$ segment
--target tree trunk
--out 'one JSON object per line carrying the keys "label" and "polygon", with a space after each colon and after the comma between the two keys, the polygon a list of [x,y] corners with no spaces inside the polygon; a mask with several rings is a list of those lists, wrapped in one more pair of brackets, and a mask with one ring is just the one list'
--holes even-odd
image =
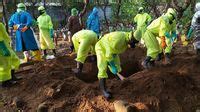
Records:
{"label": "tree trunk", "polygon": [[43,0],[44,7],[46,7],[46,0]]}
{"label": "tree trunk", "polygon": [[119,18],[120,8],[121,10],[121,4],[122,0],[118,0],[118,5],[117,10],[116,17]]}
{"label": "tree trunk", "polygon": [[178,13],[177,18],[180,19],[183,15],[184,11],[188,8],[193,0],[185,0],[183,5],[181,6],[178,5],[179,1],[177,0],[172,0],[172,4],[174,8],[175,8]]}
{"label": "tree trunk", "polygon": [[108,20],[106,14],[106,9],[108,5],[108,0],[104,0],[104,8],[103,9],[104,17],[106,24],[107,28],[109,28],[109,25]]}
{"label": "tree trunk", "polygon": [[8,21],[6,13],[6,4],[4,0],[2,0],[3,11],[3,15],[4,23],[6,27],[6,31],[8,32]]}
{"label": "tree trunk", "polygon": [[14,0],[14,8],[15,12],[17,8],[16,5],[17,7],[17,2],[18,1]]}

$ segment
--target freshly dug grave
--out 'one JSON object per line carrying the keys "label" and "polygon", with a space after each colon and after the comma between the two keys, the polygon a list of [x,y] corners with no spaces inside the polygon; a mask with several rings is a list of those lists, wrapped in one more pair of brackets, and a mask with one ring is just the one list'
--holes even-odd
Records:
{"label": "freshly dug grave", "polygon": [[[18,107],[26,112],[32,112],[36,111],[38,106],[44,104],[50,112],[57,112],[76,111],[78,112],[87,111],[91,112],[96,111],[115,111],[113,103],[117,100],[124,100],[131,104],[135,105],[138,109],[138,112],[194,112],[200,108],[200,69],[200,65],[197,57],[193,53],[182,51],[179,49],[175,49],[176,52],[173,54],[172,63],[170,66],[164,66],[159,64],[150,70],[142,70],[140,64],[145,54],[142,48],[128,49],[121,57],[122,68],[123,70],[121,74],[128,78],[124,81],[117,80],[111,73],[107,83],[108,88],[113,94],[114,98],[108,101],[104,98],[99,90],[97,75],[96,63],[87,62],[84,66],[83,74],[80,79],[76,78],[74,73],[70,70],[77,66],[74,60],[74,56],[63,56],[56,59],[44,62],[34,63],[28,70],[20,72],[16,75],[24,77],[18,84],[11,88],[4,89],[0,88],[0,110],[12,112],[12,111],[17,110],[16,105],[16,101],[12,100],[17,98],[21,100],[21,105]],[[147,108],[143,109],[141,105],[143,105]]]}

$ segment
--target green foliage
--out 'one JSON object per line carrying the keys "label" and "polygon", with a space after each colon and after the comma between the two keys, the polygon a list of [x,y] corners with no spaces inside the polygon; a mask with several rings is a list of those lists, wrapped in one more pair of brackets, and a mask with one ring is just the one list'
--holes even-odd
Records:
{"label": "green foliage", "polygon": [[118,9],[117,10],[118,6],[116,4],[112,4],[112,8],[114,13],[113,14],[113,19],[112,17],[113,22],[118,21],[120,21],[124,23],[124,22],[127,23],[132,23],[133,21],[134,16],[137,14],[139,6],[140,7],[144,7],[144,8],[148,5],[146,1],[145,3],[145,0],[133,0],[131,1],[122,1],[121,7],[120,10],[119,17],[117,17],[116,13]]}

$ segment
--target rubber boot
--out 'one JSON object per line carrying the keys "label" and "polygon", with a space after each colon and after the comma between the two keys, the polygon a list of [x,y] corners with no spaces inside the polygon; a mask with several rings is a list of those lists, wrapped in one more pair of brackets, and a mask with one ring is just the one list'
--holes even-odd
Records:
{"label": "rubber boot", "polygon": [[54,48],[52,51],[55,57],[56,56],[57,56],[56,50]]}
{"label": "rubber boot", "polygon": [[35,51],[33,51],[34,59],[36,61],[42,61],[42,58],[41,54],[39,50]]}
{"label": "rubber boot", "polygon": [[30,61],[30,57],[28,51],[25,51],[23,52],[24,56],[24,62],[26,63]]}
{"label": "rubber boot", "polygon": [[165,63],[166,65],[171,64],[170,55],[171,54],[167,53],[165,55]]}
{"label": "rubber boot", "polygon": [[106,80],[107,79],[103,78],[99,80],[99,85],[102,92],[104,96],[107,100],[112,98],[112,96],[110,92],[107,92],[106,87]]}
{"label": "rubber boot", "polygon": [[74,50],[74,46],[72,45],[70,45],[70,55]]}
{"label": "rubber boot", "polygon": [[83,67],[83,63],[79,62],[77,62],[77,68],[71,70],[76,74],[81,74],[82,72]]}
{"label": "rubber boot", "polygon": [[156,56],[156,61],[161,61],[163,57],[163,53],[159,53],[157,57]]}
{"label": "rubber boot", "polygon": [[92,62],[96,62],[97,58],[96,59],[96,55],[94,55],[90,56],[91,63]]}
{"label": "rubber boot", "polygon": [[17,77],[14,75],[15,71],[16,70],[11,70],[11,80],[13,81],[17,81],[23,79],[19,77]]}
{"label": "rubber boot", "polygon": [[196,53],[199,58],[200,55],[200,49],[196,49]]}
{"label": "rubber boot", "polygon": [[142,66],[146,69],[152,68],[151,67],[151,59],[153,59],[149,56],[148,55],[142,63]]}
{"label": "rubber boot", "polygon": [[43,50],[43,59],[46,59],[47,55],[47,51],[45,50]]}
{"label": "rubber boot", "polygon": [[1,83],[2,85],[0,86],[4,87],[2,88],[11,87],[15,84],[17,84],[12,82],[13,81],[7,80],[9,81],[5,81]]}

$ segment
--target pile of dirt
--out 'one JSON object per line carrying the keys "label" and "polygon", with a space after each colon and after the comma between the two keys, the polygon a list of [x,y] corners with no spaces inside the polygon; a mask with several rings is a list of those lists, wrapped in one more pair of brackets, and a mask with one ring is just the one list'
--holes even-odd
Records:
{"label": "pile of dirt", "polygon": [[14,111],[18,109],[13,101],[16,97],[23,100],[23,106],[18,108],[23,110],[26,112],[31,112],[36,111],[38,106],[42,104],[45,104],[50,112],[83,111],[115,111],[113,103],[117,100],[124,100],[138,107],[138,111],[142,111],[141,104],[146,106],[148,108],[147,112],[194,112],[200,108],[200,70],[199,59],[192,53],[184,52],[177,48],[176,51],[180,51],[173,54],[172,63],[170,66],[164,66],[160,64],[150,70],[143,70],[140,65],[141,61],[144,57],[144,50],[141,48],[137,48],[128,50],[120,56],[123,71],[122,74],[128,78],[124,81],[120,81],[111,74],[107,82],[108,89],[113,93],[114,98],[108,101],[104,98],[99,90],[97,75],[97,70],[96,63],[87,62],[84,66],[82,75],[80,79],[76,78],[74,73],[70,70],[77,66],[74,60],[75,56],[62,56],[52,60],[32,64],[29,70],[19,72],[17,75],[24,78],[16,85],[10,88],[0,88],[0,111]]}

